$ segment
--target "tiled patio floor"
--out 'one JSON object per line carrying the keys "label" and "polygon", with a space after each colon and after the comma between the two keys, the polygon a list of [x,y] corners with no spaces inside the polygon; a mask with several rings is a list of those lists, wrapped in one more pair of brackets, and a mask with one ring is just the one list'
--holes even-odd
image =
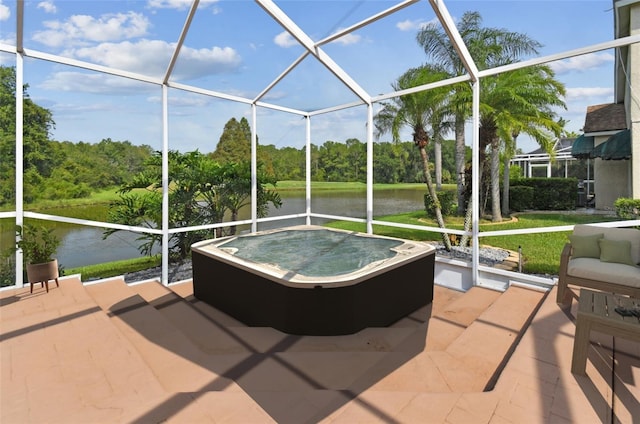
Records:
{"label": "tiled patio floor", "polygon": [[[589,354],[586,377],[570,373],[576,306],[565,312],[555,304],[555,289],[548,293],[512,286],[504,294],[476,287],[465,294],[436,286],[434,303],[388,328],[371,328],[350,336],[328,337],[291,336],[269,328],[249,328],[194,298],[190,282],[167,288],[153,282],[128,287],[121,279],[83,286],[78,279],[68,278],[49,290],[24,288],[1,291],[0,423],[274,423],[562,423],[637,422],[640,418],[640,345],[596,333]],[[520,338],[519,330],[530,322],[529,327]],[[508,352],[514,352],[505,365],[503,359]]]}

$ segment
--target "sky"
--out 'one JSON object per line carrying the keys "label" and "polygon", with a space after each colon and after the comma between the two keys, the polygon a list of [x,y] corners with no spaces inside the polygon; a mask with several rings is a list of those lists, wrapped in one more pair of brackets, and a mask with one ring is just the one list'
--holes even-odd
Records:
{"label": "sky", "polygon": [[[162,88],[153,81],[161,81],[168,69],[175,46],[186,23],[191,0],[44,0],[25,0],[24,47],[29,56],[53,55],[151,77],[152,82],[138,81],[30,57],[24,60],[24,79],[31,99],[52,112],[55,125],[52,135],[53,140],[95,143],[103,139],[149,145],[158,150],[162,147]],[[248,99],[255,99],[300,58],[306,50],[255,2],[248,0],[201,0],[171,75],[170,82]],[[480,12],[483,26],[523,33],[542,44],[536,57],[556,54],[615,39],[612,1],[587,0],[483,1],[444,0],[450,14],[456,23],[467,10]],[[438,20],[428,1],[421,1],[320,47],[362,89],[372,96],[392,92],[392,83],[407,70],[425,63],[428,59],[415,37],[422,26]],[[251,122],[252,112],[249,104],[168,88],[169,148],[184,151],[213,152],[228,119],[246,117]],[[551,63],[557,79],[566,86],[566,109],[557,112],[567,122],[567,130],[581,133],[587,106],[613,102],[614,51],[608,50]],[[358,97],[310,54],[260,98],[263,102],[301,111],[320,110],[357,101]],[[318,41],[394,6],[398,1],[300,0],[274,1],[312,41]],[[343,142],[351,138],[366,141],[366,106],[357,106],[314,116],[311,121],[312,142],[319,145],[327,141]],[[301,148],[305,146],[305,120],[301,115],[258,107],[256,127],[260,144]],[[0,66],[15,66],[16,1],[0,0]],[[516,146],[526,152],[537,149],[537,143],[521,135]],[[391,141],[391,136],[385,133],[376,141]],[[403,141],[410,141],[410,131],[403,132]],[[468,131],[467,144],[472,143]]]}

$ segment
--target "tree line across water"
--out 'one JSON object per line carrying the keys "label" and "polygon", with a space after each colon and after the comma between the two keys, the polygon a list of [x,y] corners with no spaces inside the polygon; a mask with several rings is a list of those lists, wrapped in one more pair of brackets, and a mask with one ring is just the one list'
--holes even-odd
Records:
{"label": "tree line across water", "polygon": [[[129,184],[137,173],[143,172],[156,153],[150,145],[135,145],[126,140],[118,141],[106,138],[97,143],[61,141],[52,140],[49,134],[54,125],[52,113],[31,100],[25,97],[23,154],[24,158],[24,202],[31,203],[44,200],[87,198],[93,193]],[[356,139],[349,139],[344,142],[326,141],[322,146],[311,144],[312,176],[313,181],[350,182],[366,182],[366,144]],[[0,106],[0,182],[0,207],[12,207],[15,201],[15,70],[11,67],[0,67],[2,108]],[[421,182],[422,165],[412,142],[393,143],[378,142],[374,144],[374,182],[379,183]],[[306,148],[266,146],[258,145],[258,156],[266,176],[276,181],[305,179]],[[200,152],[220,164],[247,162],[250,157],[250,128],[248,120],[231,118],[226,125],[214,152]],[[453,182],[454,162],[453,143],[445,142],[443,152],[444,183]]]}

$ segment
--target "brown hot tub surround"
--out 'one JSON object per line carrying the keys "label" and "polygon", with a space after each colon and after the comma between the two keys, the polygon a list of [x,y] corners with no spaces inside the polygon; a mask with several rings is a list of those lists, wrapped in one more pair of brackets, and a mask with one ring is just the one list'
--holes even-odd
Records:
{"label": "brown hot tub surround", "polygon": [[425,243],[325,228],[316,226],[296,226],[286,228],[199,242],[192,246],[194,296],[250,326],[269,326],[290,334],[311,335],[330,335],[353,334],[367,327],[386,327],[433,301],[435,247]]}

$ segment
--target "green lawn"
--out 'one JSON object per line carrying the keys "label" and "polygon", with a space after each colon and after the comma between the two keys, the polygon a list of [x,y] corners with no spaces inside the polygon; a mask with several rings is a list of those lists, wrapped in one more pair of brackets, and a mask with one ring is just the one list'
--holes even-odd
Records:
{"label": "green lawn", "polygon": [[65,275],[81,274],[84,282],[95,278],[107,278],[156,267],[161,265],[161,255],[153,255],[155,256],[137,258],[118,261],[66,269],[64,271]]}
{"label": "green lawn", "polygon": [[[523,272],[530,274],[540,274],[557,275],[560,261],[560,254],[564,245],[568,240],[567,236],[568,232],[555,232],[551,233],[538,233],[503,236],[481,237],[481,244],[505,249],[517,252],[521,246],[524,259]],[[613,221],[618,219],[597,215],[584,215],[553,213],[527,213],[517,215],[513,220],[497,224],[486,221],[481,222],[480,231],[490,231],[531,228],[562,226],[586,223]],[[373,230],[377,234],[413,240],[430,241],[441,241],[441,233],[429,232],[375,225]],[[424,225],[437,227],[436,223],[425,218],[424,212],[418,211],[411,213],[382,217],[377,220],[416,225]],[[366,231],[366,224],[341,221],[330,223],[332,227],[356,231]],[[463,220],[459,217],[446,217],[446,226],[455,229],[463,229]]]}

